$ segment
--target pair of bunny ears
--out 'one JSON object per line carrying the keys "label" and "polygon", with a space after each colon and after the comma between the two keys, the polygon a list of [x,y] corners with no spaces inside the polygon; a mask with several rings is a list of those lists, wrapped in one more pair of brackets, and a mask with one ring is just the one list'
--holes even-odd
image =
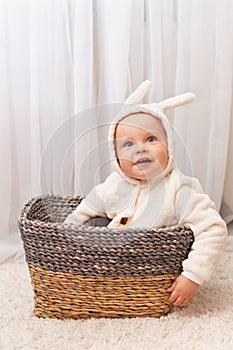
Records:
{"label": "pair of bunny ears", "polygon": [[[195,94],[188,92],[177,96],[166,99],[160,102],[155,104],[155,105],[160,107],[163,110],[176,108],[176,107],[185,105],[192,102],[196,98]],[[152,85],[152,83],[148,80],[144,80],[137,88],[125,101],[126,104],[137,104],[147,93],[150,89]]]}

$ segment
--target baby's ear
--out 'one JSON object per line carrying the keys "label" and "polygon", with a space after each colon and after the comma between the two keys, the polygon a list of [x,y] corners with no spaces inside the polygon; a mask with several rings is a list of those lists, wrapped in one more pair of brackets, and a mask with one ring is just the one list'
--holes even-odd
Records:
{"label": "baby's ear", "polygon": [[125,101],[126,104],[136,104],[140,102],[141,100],[147,93],[150,89],[152,85],[152,83],[148,80],[146,80],[140,84],[135,91],[131,94],[130,95]]}
{"label": "baby's ear", "polygon": [[166,99],[157,104],[159,106],[164,110],[167,109],[171,109],[188,104],[192,102],[193,102],[196,97],[196,95],[190,92],[188,92],[177,96]]}

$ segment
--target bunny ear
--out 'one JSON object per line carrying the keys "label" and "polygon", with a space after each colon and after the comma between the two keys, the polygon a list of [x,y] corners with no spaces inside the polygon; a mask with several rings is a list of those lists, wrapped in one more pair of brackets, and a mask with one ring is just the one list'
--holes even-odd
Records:
{"label": "bunny ear", "polygon": [[140,84],[137,88],[125,101],[126,104],[137,104],[147,93],[150,89],[152,85],[152,84],[149,80],[145,80],[144,82]]}
{"label": "bunny ear", "polygon": [[190,103],[196,98],[195,94],[188,92],[177,96],[166,99],[157,104],[164,109],[170,109]]}

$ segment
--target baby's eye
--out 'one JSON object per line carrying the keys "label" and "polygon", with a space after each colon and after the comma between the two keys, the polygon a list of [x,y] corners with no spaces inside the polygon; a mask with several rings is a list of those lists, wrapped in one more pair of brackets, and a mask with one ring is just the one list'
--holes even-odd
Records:
{"label": "baby's eye", "polygon": [[124,143],[124,147],[129,147],[133,146],[133,142],[132,141],[128,141]]}
{"label": "baby's eye", "polygon": [[150,136],[147,138],[147,142],[152,142],[156,141],[156,137],[154,136]]}

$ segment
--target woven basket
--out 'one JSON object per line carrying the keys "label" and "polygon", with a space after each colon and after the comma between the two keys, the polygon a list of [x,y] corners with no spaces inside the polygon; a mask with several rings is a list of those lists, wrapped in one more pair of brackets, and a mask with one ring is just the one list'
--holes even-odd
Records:
{"label": "woven basket", "polygon": [[166,291],[182,270],[182,262],[187,256],[193,242],[193,234],[190,228],[181,226],[158,229],[112,229],[106,228],[68,225],[62,223],[69,213],[73,211],[79,203],[82,198],[65,197],[50,195],[44,195],[33,199],[26,204],[20,215],[19,224],[34,293],[34,312],[36,316],[64,319],[68,318],[79,319],[94,317],[129,317],[146,316],[159,317],[170,312],[169,293]]}

